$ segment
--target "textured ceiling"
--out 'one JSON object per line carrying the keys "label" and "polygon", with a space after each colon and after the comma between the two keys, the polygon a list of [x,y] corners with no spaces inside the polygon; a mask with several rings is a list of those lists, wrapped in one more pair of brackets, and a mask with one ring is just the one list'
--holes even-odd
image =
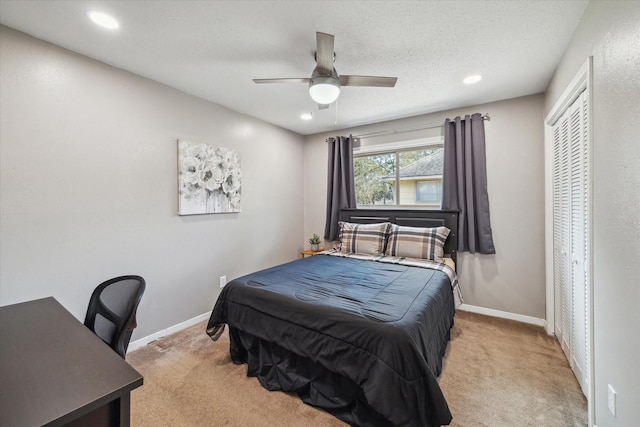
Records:
{"label": "textured ceiling", "polygon": [[[587,1],[261,1],[26,1],[0,0],[0,23],[74,51],[304,135],[538,93],[544,91],[587,5]],[[253,84],[252,78],[309,77],[314,68],[315,31],[335,34],[336,68],[339,74],[397,76],[396,88],[345,87],[336,103],[320,112],[310,99],[306,84]],[[113,15],[120,23],[119,30],[111,31],[97,27],[87,19],[86,12],[96,9]],[[462,78],[475,73],[484,75],[482,81],[474,85],[463,85]],[[300,113],[313,111],[313,120],[300,121]]]}

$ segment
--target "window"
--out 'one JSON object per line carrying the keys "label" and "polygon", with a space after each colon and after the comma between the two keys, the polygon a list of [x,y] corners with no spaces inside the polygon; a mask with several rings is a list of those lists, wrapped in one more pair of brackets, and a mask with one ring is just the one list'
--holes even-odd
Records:
{"label": "window", "polygon": [[442,196],[442,180],[418,181],[416,183],[416,202],[436,203],[440,203]]}
{"label": "window", "polygon": [[354,174],[357,207],[383,206],[388,207],[394,206],[403,207],[415,206],[439,208],[441,204],[442,188],[443,147],[440,139],[436,144],[423,142],[420,146],[402,147],[397,143],[395,149],[387,145],[379,147],[373,146],[357,150],[354,154]]}

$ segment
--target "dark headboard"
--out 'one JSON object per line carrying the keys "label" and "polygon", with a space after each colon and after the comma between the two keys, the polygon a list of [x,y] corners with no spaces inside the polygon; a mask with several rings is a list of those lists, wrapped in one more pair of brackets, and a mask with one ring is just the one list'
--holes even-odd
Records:
{"label": "dark headboard", "polygon": [[345,222],[369,224],[370,223],[389,222],[403,226],[422,227],[433,227],[444,226],[451,230],[444,247],[445,254],[451,257],[453,261],[457,263],[458,223],[458,212],[449,210],[409,210],[387,209],[344,209],[340,211],[340,220]]}

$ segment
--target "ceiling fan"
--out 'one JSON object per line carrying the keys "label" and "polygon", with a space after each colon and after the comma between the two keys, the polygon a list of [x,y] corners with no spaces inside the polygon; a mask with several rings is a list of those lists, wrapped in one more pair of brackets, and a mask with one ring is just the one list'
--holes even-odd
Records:
{"label": "ceiling fan", "polygon": [[266,83],[308,83],[310,96],[317,103],[320,109],[325,109],[339,97],[341,86],[395,87],[397,77],[362,76],[354,75],[338,75],[333,65],[336,57],[334,50],[334,36],[326,33],[316,32],[316,49],[315,58],[317,65],[310,78],[287,78],[253,79],[254,82],[259,84]]}

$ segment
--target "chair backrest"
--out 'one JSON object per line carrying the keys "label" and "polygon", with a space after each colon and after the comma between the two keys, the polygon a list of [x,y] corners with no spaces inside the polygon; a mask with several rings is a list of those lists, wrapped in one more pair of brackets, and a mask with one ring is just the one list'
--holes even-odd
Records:
{"label": "chair backrest", "polygon": [[113,349],[124,358],[133,330],[136,326],[136,311],[145,289],[146,283],[142,277],[134,275],[115,277],[106,281],[97,286],[92,294],[87,311],[84,324]]}

